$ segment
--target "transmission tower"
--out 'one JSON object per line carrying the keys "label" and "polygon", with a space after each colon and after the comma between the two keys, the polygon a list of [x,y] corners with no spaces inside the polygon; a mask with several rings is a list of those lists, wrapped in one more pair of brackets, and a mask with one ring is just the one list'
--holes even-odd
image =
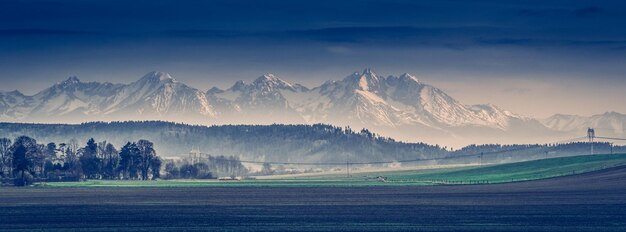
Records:
{"label": "transmission tower", "polygon": [[587,134],[589,141],[589,142],[591,145],[591,155],[595,154],[594,153],[594,146],[595,130],[592,128],[588,128]]}

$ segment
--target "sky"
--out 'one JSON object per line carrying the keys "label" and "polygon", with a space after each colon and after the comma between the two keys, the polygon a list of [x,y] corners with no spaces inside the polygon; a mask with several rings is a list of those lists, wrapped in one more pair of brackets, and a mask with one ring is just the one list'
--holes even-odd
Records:
{"label": "sky", "polygon": [[234,0],[196,1],[166,0],[159,1],[137,0],[33,0],[27,1],[3,0],[0,14],[0,91],[18,90],[27,94],[33,94],[70,76],[78,76],[81,80],[120,83],[129,83],[154,70],[168,72],[178,80],[200,89],[208,89],[214,86],[226,88],[238,80],[250,81],[265,73],[272,73],[288,81],[314,87],[328,80],[338,80],[356,71],[369,68],[382,75],[398,75],[407,72],[415,75],[422,81],[440,88],[461,102],[468,104],[491,103],[516,113],[533,117],[546,117],[556,113],[590,115],[613,111],[626,113],[626,14],[626,1],[575,1],[436,0],[422,1],[396,0],[295,1],[283,0],[250,1]]}

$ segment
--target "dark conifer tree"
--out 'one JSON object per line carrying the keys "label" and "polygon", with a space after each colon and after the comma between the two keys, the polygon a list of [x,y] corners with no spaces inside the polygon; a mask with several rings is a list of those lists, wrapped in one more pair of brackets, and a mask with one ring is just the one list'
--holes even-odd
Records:
{"label": "dark conifer tree", "polygon": [[31,183],[34,175],[35,164],[34,160],[37,158],[39,153],[41,153],[35,139],[25,136],[20,136],[14,142],[10,149],[12,154],[12,162],[13,176],[15,179],[15,186],[22,186],[27,185]]}
{"label": "dark conifer tree", "polygon": [[79,159],[82,167],[83,173],[87,178],[94,178],[98,179],[101,175],[100,164],[101,160],[97,156],[97,145],[94,139],[92,138],[88,140],[88,141],[86,146],[82,149],[81,148],[82,153]]}

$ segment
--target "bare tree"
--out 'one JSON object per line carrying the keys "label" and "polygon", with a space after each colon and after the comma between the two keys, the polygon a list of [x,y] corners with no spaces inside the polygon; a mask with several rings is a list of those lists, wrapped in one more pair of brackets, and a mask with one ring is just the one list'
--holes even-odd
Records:
{"label": "bare tree", "polygon": [[45,162],[46,158],[45,149],[45,145],[43,144],[36,144],[35,148],[35,152],[32,157],[33,161],[34,168],[34,172],[38,177],[42,177],[44,176],[46,171],[45,168]]}
{"label": "bare tree", "polygon": [[78,150],[79,146],[77,139],[73,138],[72,138],[67,145],[68,151],[68,153],[70,153],[74,155],[77,155]]}
{"label": "bare tree", "polygon": [[154,175],[155,173],[154,169],[157,167],[151,167],[158,163],[160,169],[160,161],[156,163],[155,159],[158,159],[155,152],[153,143],[147,140],[140,140],[136,143],[139,150],[140,160],[139,166],[141,173],[142,179],[144,180],[148,179],[148,176],[151,170]]}
{"label": "bare tree", "polygon": [[11,144],[11,140],[7,138],[0,138],[0,174],[1,174],[6,177],[11,176],[12,162],[11,164],[12,159],[10,149]]}

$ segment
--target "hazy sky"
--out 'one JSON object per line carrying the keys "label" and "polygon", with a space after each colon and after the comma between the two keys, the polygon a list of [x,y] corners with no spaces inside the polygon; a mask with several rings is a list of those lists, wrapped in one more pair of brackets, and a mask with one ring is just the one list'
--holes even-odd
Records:
{"label": "hazy sky", "polygon": [[169,72],[180,81],[206,90],[213,86],[228,87],[238,79],[251,80],[265,73],[273,73],[284,79],[312,87],[330,79],[339,79],[367,66],[382,75],[412,73],[425,82],[441,88],[464,103],[492,103],[515,112],[530,116],[543,117],[556,113],[568,113],[586,115],[615,111],[626,112],[626,1],[505,1],[501,0],[469,1],[456,0],[404,1],[393,0],[301,1],[239,1],[235,0],[203,1],[49,0],[16,1],[6,0],[0,8],[0,90],[19,90],[30,95],[73,74],[86,81],[130,82],[153,70]]}

